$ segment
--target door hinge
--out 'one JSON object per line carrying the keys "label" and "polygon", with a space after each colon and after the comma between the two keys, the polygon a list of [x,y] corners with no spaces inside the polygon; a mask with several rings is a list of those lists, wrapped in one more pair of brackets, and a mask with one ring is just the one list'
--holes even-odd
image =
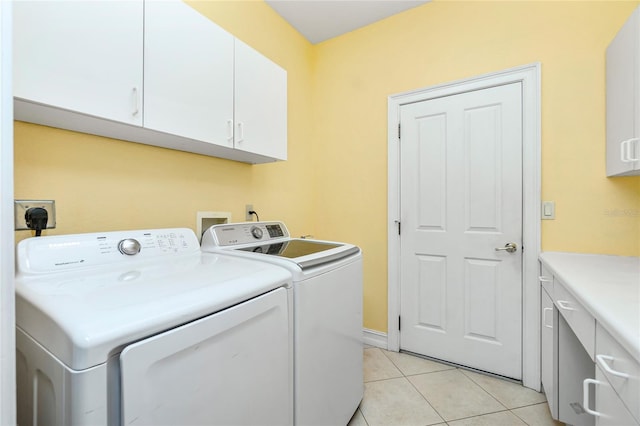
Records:
{"label": "door hinge", "polygon": [[401,137],[401,125],[402,124],[398,123],[398,138],[400,141]]}
{"label": "door hinge", "polygon": [[401,331],[401,318],[399,315],[398,320],[398,331]]}

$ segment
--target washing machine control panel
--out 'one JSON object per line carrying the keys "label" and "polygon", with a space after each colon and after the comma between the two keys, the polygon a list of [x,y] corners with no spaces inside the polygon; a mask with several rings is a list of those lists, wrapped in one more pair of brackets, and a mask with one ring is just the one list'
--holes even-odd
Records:
{"label": "washing machine control panel", "polygon": [[289,238],[290,234],[283,222],[247,222],[245,223],[227,224],[215,225],[211,227],[206,231],[201,244],[206,248],[207,245],[218,246],[228,246],[245,244],[260,241],[269,241],[278,239]]}
{"label": "washing machine control panel", "polygon": [[34,272],[46,272],[77,269],[93,266],[108,265],[174,256],[190,253],[196,254],[200,253],[199,243],[193,231],[185,228],[164,229],[133,231],[124,231],[84,234],[52,236],[33,238],[21,241],[18,246],[18,270],[25,273]]}

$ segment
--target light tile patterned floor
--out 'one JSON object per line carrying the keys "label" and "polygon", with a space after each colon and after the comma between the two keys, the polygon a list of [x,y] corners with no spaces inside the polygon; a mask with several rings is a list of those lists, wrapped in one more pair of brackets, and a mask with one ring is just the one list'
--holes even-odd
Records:
{"label": "light tile patterned floor", "polygon": [[511,382],[405,354],[392,352],[373,347],[365,347],[364,352],[364,373],[365,387],[363,400],[348,426],[407,426],[446,425],[457,426],[506,425],[557,426],[563,424],[554,421],[550,416],[544,395]]}

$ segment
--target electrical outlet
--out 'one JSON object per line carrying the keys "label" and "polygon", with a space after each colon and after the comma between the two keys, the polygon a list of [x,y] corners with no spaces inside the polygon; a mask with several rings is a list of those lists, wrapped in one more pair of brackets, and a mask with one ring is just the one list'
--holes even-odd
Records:
{"label": "electrical outlet", "polygon": [[25,213],[30,208],[37,207],[45,209],[47,211],[48,217],[47,225],[46,229],[52,229],[56,227],[55,202],[54,200],[15,200],[14,205],[14,212],[15,230],[25,230],[29,229],[26,225]]}
{"label": "electrical outlet", "polygon": [[253,215],[250,213],[248,212],[253,211],[253,207],[252,204],[247,204],[245,207],[245,220],[248,221],[252,221],[253,219]]}

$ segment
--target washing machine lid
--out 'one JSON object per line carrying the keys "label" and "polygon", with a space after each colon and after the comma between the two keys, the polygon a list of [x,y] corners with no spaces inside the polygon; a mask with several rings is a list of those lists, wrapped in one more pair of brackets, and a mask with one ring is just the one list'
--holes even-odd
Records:
{"label": "washing machine lid", "polygon": [[260,255],[275,256],[293,260],[303,270],[316,266],[333,262],[340,259],[359,253],[359,248],[352,245],[304,239],[291,239],[286,241],[274,242],[269,244],[245,246],[237,248],[237,250],[249,252]]}
{"label": "washing machine lid", "polygon": [[360,249],[352,244],[297,238],[292,238],[283,222],[246,222],[233,224],[214,225],[207,230],[203,236],[202,249],[206,252],[218,252],[226,250],[234,250],[248,253],[264,260],[264,256],[272,256],[286,261],[284,262],[275,262],[285,266],[292,263],[302,270],[334,262],[360,253]]}
{"label": "washing machine lid", "polygon": [[[19,242],[17,253],[18,274],[16,281],[16,324],[72,370],[82,370],[105,362],[128,344],[233,306],[277,288],[291,285],[292,275],[283,268],[233,257],[201,253],[194,232],[188,229],[115,232],[34,238]],[[130,239],[140,243],[140,252],[130,256],[120,252],[137,247]]]}

